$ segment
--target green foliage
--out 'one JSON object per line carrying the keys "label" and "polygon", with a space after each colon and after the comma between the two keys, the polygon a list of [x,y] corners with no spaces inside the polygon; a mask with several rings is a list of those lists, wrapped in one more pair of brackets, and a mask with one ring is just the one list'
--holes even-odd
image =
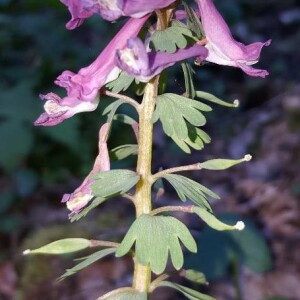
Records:
{"label": "green foliage", "polygon": [[110,82],[105,86],[113,92],[115,93],[119,93],[128,89],[135,79],[134,76],[130,75],[127,73],[123,71],[119,74],[118,78],[113,81]]}
{"label": "green foliage", "polygon": [[187,249],[192,252],[196,252],[197,248],[194,239],[185,225],[174,217],[168,216],[159,216],[141,215],[132,225],[123,240],[120,246],[117,248],[116,255],[118,257],[125,255],[135,243],[135,252],[137,261],[144,265],[150,264],[151,270],[156,274],[160,274],[165,270],[169,253],[170,251],[171,260],[173,265],[177,270],[181,268],[183,264],[183,255],[179,240],[180,240]]}
{"label": "green foliage", "polygon": [[199,216],[204,222],[212,228],[219,231],[228,230],[243,230],[244,228],[244,223],[240,221],[236,221],[238,222],[234,225],[230,225],[226,224],[219,220],[210,212],[200,207],[193,207],[193,212]]}
{"label": "green foliage", "polygon": [[189,270],[184,270],[184,277],[188,280],[199,284],[203,284],[208,285],[208,283],[204,274],[204,273],[191,269],[187,269]]}
{"label": "green foliage", "polygon": [[82,250],[90,247],[91,245],[91,241],[86,239],[80,238],[68,238],[66,239],[61,239],[36,249],[32,250],[26,250],[22,253],[25,255],[30,254],[45,254],[58,255],[65,254]]}
{"label": "green foliage", "polygon": [[217,199],[219,199],[219,196],[204,186],[184,176],[175,174],[168,174],[163,176],[175,189],[180,199],[184,202],[189,199],[196,204],[200,206],[205,208],[205,210],[212,211],[209,203],[207,199],[207,196]]}
{"label": "green foliage", "polygon": [[110,158],[113,160],[121,160],[126,158],[129,156],[133,155],[137,155],[138,151],[138,145],[134,144],[128,144],[126,145],[122,145],[110,150]]}
{"label": "green foliage", "polygon": [[208,279],[212,280],[221,278],[227,274],[229,266],[233,261],[235,259],[255,272],[262,273],[269,270],[272,265],[270,250],[262,236],[251,221],[236,215],[228,214],[224,214],[217,217],[222,221],[232,223],[236,222],[240,219],[242,219],[246,226],[242,232],[234,231],[219,232],[207,227],[203,230],[197,238],[198,247],[202,250],[195,254],[188,254],[185,265],[188,269],[190,267],[205,273]]}
{"label": "green foliage", "polygon": [[201,169],[214,170],[224,170],[236,165],[242,162],[251,160],[251,155],[246,155],[244,158],[236,160],[222,159],[214,159],[203,162],[200,165]]}
{"label": "green foliage", "polygon": [[186,25],[179,21],[173,20],[170,27],[164,30],[160,31],[156,31],[152,34],[151,38],[151,42],[153,46],[156,51],[165,51],[170,53],[174,53],[177,49],[185,48],[188,44],[187,36],[188,37],[193,39],[193,34]]}
{"label": "green foliage", "polygon": [[133,288],[125,287],[126,288],[121,288],[113,291],[101,297],[96,299],[97,300],[147,300],[147,293],[141,293],[134,289]]}
{"label": "green foliage", "polygon": [[183,2],[185,11],[186,11],[187,17],[187,24],[188,28],[192,31],[197,38],[198,39],[200,40],[205,37],[205,34],[203,30],[203,27],[200,21],[198,16],[192,8],[185,2]]}
{"label": "green foliage", "polygon": [[194,88],[193,78],[194,70],[193,70],[191,65],[187,63],[181,63],[182,68],[184,76],[185,82],[186,94],[188,98],[190,98],[194,99],[196,95],[195,86]]}
{"label": "green foliage", "polygon": [[62,279],[63,279],[69,276],[73,275],[92,264],[93,263],[115,252],[115,248],[109,248],[101,250],[100,250],[86,257],[79,259],[82,260],[79,264],[75,265],[73,268],[69,269],[67,269],[65,273],[59,278]]}
{"label": "green foliage", "polygon": [[139,175],[134,172],[130,170],[118,169],[102,172],[101,172],[93,176],[95,180],[92,186],[92,192],[95,197],[88,206],[85,207],[80,213],[76,214],[71,218],[71,222],[76,221],[84,217],[93,209],[104,202],[111,197],[123,194],[130,190],[137,183],[139,179]]}
{"label": "green foliage", "polygon": [[180,285],[179,284],[167,281],[163,281],[157,286],[162,287],[168,287],[176,290],[183,294],[187,299],[194,300],[216,300],[216,299],[212,297],[199,292],[190,288]]}
{"label": "green foliage", "polygon": [[196,91],[196,97],[204,99],[213,103],[215,103],[219,105],[229,107],[233,107],[235,108],[239,106],[239,102],[240,101],[236,100],[232,103],[231,103],[224,101],[209,93],[200,91]]}
{"label": "green foliage", "polygon": [[206,119],[202,112],[203,111],[207,112],[211,111],[211,107],[205,104],[176,94],[166,93],[157,97],[156,106],[152,119],[153,123],[160,119],[165,133],[174,140],[183,151],[190,153],[189,146],[196,149],[203,147],[203,141],[207,140],[207,135],[194,126],[202,126],[206,124]]}

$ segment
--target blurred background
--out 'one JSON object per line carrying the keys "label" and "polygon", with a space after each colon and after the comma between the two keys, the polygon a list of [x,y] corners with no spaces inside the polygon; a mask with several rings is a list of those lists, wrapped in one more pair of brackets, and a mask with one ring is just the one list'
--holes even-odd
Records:
{"label": "blurred background", "polygon": [[[300,60],[300,3],[296,0],[218,0],[216,4],[230,25],[236,38],[245,43],[272,39],[272,45],[263,50],[258,67],[269,70],[270,74],[266,79],[250,78],[238,69],[209,64],[194,68],[196,89],[212,93],[227,101],[240,100],[241,106],[237,109],[216,106],[212,113],[207,114],[208,122],[206,129],[213,141],[202,151],[186,155],[162,132],[159,123],[155,129],[153,170],[202,161],[212,158],[240,158],[251,152],[253,160],[226,171],[189,173],[190,177],[205,185],[220,195],[222,199],[213,204],[214,211],[223,220],[243,219],[248,226],[243,235],[214,232],[190,216],[178,215],[191,228],[199,246],[199,254],[187,256],[186,266],[204,272],[210,282],[209,286],[193,286],[222,300],[300,300],[300,294],[300,167],[300,74],[299,70]],[[130,259],[106,259],[61,282],[56,280],[66,269],[74,265],[75,256],[55,257],[21,257],[22,250],[35,248],[60,238],[81,237],[120,241],[134,217],[132,205],[123,199],[111,200],[83,220],[70,224],[65,206],[60,203],[63,194],[72,192],[81,182],[91,169],[97,150],[98,129],[105,120],[100,113],[109,102],[103,97],[97,112],[80,114],[55,127],[38,128],[32,125],[43,109],[38,94],[52,92],[64,93],[53,84],[54,79],[65,69],[75,71],[93,61],[121,25],[102,21],[96,15],[75,31],[66,31],[65,26],[70,14],[58,0],[33,1],[0,0],[0,221],[0,300],[66,299],[79,300],[91,300],[113,288],[130,285],[132,268]],[[115,122],[109,144],[110,148],[126,143],[135,143],[130,128]],[[182,94],[185,90],[182,72],[180,66],[172,68],[168,76],[168,90]],[[179,203],[174,192],[168,185],[158,204]],[[152,299],[185,299],[180,295],[163,288]],[[122,167],[134,168],[136,157],[132,156],[124,160],[113,162],[113,168]],[[120,111],[136,117],[125,105]]]}

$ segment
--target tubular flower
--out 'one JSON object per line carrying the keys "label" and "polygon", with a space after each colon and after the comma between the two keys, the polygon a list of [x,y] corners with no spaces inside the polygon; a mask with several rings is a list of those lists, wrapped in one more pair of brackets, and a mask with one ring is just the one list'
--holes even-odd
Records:
{"label": "tubular flower", "polygon": [[105,19],[111,21],[115,20],[122,16],[129,16],[135,18],[140,18],[153,11],[159,9],[166,7],[176,1],[174,0],[108,0],[59,0],[67,6],[71,14],[71,20],[66,24],[67,29],[73,29],[79,26],[83,23],[84,19],[88,18],[94,14],[99,14]]}
{"label": "tubular flower", "polygon": [[270,46],[271,40],[264,42],[258,42],[246,45],[236,41],[233,37],[228,26],[216,8],[211,0],[197,0],[200,11],[201,19],[207,42],[205,47],[207,48],[209,52],[206,60],[217,64],[231,66],[240,68],[247,74],[251,76],[264,77],[270,74],[265,70],[255,69],[250,66],[258,62],[260,55],[263,46]]}
{"label": "tubular flower", "polygon": [[90,66],[80,69],[78,73],[76,74],[70,71],[65,71],[59,76],[55,82],[59,86],[65,88],[67,92],[67,96],[62,98],[52,92],[45,95],[40,96],[42,100],[47,100],[44,106],[45,112],[35,121],[35,125],[50,126],[58,124],[80,112],[88,111],[92,111],[96,109],[98,105],[100,97],[99,92],[102,86],[118,77],[120,70],[115,63],[115,58],[116,50],[125,46],[128,38],[135,37],[137,35],[149,16],[146,16],[140,19],[130,19],[127,22],[97,58]]}
{"label": "tubular flower", "polygon": [[107,146],[107,140],[108,134],[110,127],[109,123],[105,123],[100,129],[99,134],[99,152],[94,164],[93,168],[83,182],[73,193],[64,195],[62,201],[66,203],[67,207],[71,212],[71,216],[80,212],[84,206],[88,204],[94,196],[92,194],[92,189],[91,187],[94,181],[91,177],[97,173],[110,170],[110,165],[109,154]]}
{"label": "tubular flower", "polygon": [[134,76],[143,82],[147,82],[153,77],[158,74],[164,69],[175,64],[176,62],[192,57],[197,57],[197,60],[200,61],[206,59],[208,52],[203,46],[196,44],[192,46],[188,47],[184,49],[178,49],[175,53],[157,52],[153,51],[147,52],[146,47],[142,41],[138,38],[132,38],[128,40],[126,47],[117,51],[116,60],[116,64],[122,69],[128,73]]}

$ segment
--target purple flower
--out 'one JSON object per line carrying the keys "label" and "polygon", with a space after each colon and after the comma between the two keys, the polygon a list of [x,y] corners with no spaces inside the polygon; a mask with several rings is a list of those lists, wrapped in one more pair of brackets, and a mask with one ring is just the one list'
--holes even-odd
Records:
{"label": "purple flower", "polygon": [[81,25],[84,20],[94,14],[99,14],[105,19],[111,21],[115,20],[122,16],[128,16],[136,18],[140,18],[153,11],[159,9],[166,7],[176,0],[59,0],[68,7],[72,17],[66,26],[69,29],[73,29]]}
{"label": "purple flower", "polygon": [[107,140],[108,134],[110,127],[110,123],[106,123],[100,128],[99,135],[99,153],[95,161],[93,168],[83,182],[73,193],[69,194],[65,194],[62,199],[62,202],[66,202],[67,207],[71,212],[70,216],[80,212],[91,200],[94,196],[92,194],[92,189],[91,187],[94,182],[92,176],[100,172],[106,171],[110,170],[110,165],[109,154],[107,146]]}
{"label": "purple flower", "polygon": [[128,73],[134,76],[143,82],[147,82],[153,77],[158,74],[164,69],[173,65],[177,62],[191,57],[197,57],[197,61],[201,61],[205,59],[208,53],[208,52],[203,46],[196,44],[192,46],[188,47],[184,49],[178,49],[175,53],[157,52],[153,51],[147,52],[146,47],[142,41],[138,38],[132,38],[128,40],[126,47],[117,51],[116,60],[117,65]]}
{"label": "purple flower", "polygon": [[262,47],[270,45],[271,39],[263,43],[258,42],[246,45],[236,41],[233,37],[228,26],[216,8],[211,0],[197,0],[200,10],[201,20],[206,37],[206,48],[210,51],[206,60],[217,64],[238,67],[242,69],[247,75],[253,76],[266,77],[269,73],[265,70],[255,69],[250,66],[258,62]]}
{"label": "purple flower", "polygon": [[50,126],[58,124],[80,112],[88,111],[92,111],[97,108],[100,97],[99,90],[107,83],[117,78],[119,74],[120,70],[115,63],[116,50],[122,48],[126,45],[127,39],[137,35],[149,16],[149,15],[139,19],[130,19],[127,22],[97,58],[90,66],[80,69],[78,73],[76,74],[70,71],[65,71],[59,76],[55,82],[59,86],[65,88],[67,92],[67,96],[62,98],[52,92],[45,95],[40,96],[42,100],[47,100],[44,106],[45,112],[35,121],[35,125]]}

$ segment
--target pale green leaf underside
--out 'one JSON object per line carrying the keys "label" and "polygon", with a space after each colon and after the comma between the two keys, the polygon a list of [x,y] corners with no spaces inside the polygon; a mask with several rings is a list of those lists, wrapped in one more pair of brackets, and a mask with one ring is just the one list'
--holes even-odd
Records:
{"label": "pale green leaf underside", "polygon": [[190,152],[188,145],[189,146],[198,149],[202,149],[204,144],[202,143],[211,139],[202,131],[194,126],[202,126],[206,124],[206,119],[202,112],[202,111],[206,112],[211,111],[211,107],[201,102],[171,93],[166,93],[157,97],[156,108],[153,115],[152,120],[153,123],[160,119],[164,132],[174,140],[178,145],[181,148],[186,152]]}
{"label": "pale green leaf underside", "polygon": [[138,181],[140,176],[135,172],[130,170],[118,169],[108,171],[100,172],[92,177],[96,180],[92,186],[92,190],[93,194],[97,197],[106,198],[113,197],[111,196],[122,194],[126,192],[134,186]]}
{"label": "pale green leaf underside", "polygon": [[198,97],[206,100],[217,104],[220,105],[228,107],[238,107],[239,103],[239,102],[240,101],[236,100],[232,103],[224,101],[209,93],[201,91],[196,91],[196,96]]}
{"label": "pale green leaf underside", "polygon": [[[202,169],[213,170],[224,170],[236,165],[245,161],[247,161],[247,156],[244,158],[236,160],[224,159],[214,159],[203,162],[200,165]],[[248,157],[251,159],[251,156]]]}
{"label": "pale green leaf underside", "polygon": [[184,202],[189,199],[196,204],[202,207],[211,212],[212,210],[208,201],[207,196],[217,199],[221,198],[212,191],[200,184],[184,176],[176,174],[168,174],[163,177],[173,186],[177,193],[180,199]]}
{"label": "pale green leaf underside", "polygon": [[108,248],[96,252],[84,258],[84,260],[79,263],[72,268],[71,269],[67,269],[65,273],[59,278],[62,279],[63,279],[76,273],[87,267],[93,263],[105,257],[110,254],[114,253],[116,249],[114,248]]}
{"label": "pale green leaf underside", "polygon": [[240,230],[243,228],[239,229],[237,226],[238,223],[234,225],[229,225],[224,223],[218,219],[210,212],[200,207],[193,207],[193,212],[197,214],[204,222],[212,228],[219,231],[228,230]]}
{"label": "pale green leaf underside", "polygon": [[121,160],[126,158],[132,155],[137,155],[138,151],[138,145],[134,144],[125,144],[127,145],[122,145],[115,148],[110,151],[110,156],[112,160]]}
{"label": "pale green leaf underside", "polygon": [[167,281],[162,281],[159,285],[159,287],[168,287],[174,289],[178,291],[191,300],[216,300],[216,299],[210,296],[199,292],[190,288],[180,285],[179,284]]}
{"label": "pale green leaf underside", "polygon": [[68,239],[64,239],[58,240],[53,242],[36,249],[32,250],[26,250],[25,249],[24,254],[45,254],[58,255],[75,252],[78,251],[85,249],[91,246],[91,241],[86,239],[80,238],[66,238]]}
{"label": "pale green leaf underside", "polygon": [[183,255],[181,246],[179,240],[190,252],[196,252],[197,250],[194,239],[185,225],[174,217],[168,216],[159,216],[141,215],[132,225],[123,240],[120,246],[117,248],[116,255],[118,257],[122,256],[129,252],[129,251],[135,242],[135,252],[137,261],[143,265],[150,264],[150,268],[154,273],[159,274],[165,270],[169,253],[170,253],[172,264],[178,271],[183,265]]}
{"label": "pale green leaf underside", "polygon": [[121,288],[108,293],[99,298],[95,299],[98,300],[147,300],[147,293],[141,293],[129,287],[124,287],[126,288]]}
{"label": "pale green leaf underside", "polygon": [[130,75],[127,73],[123,71],[122,71],[118,77],[118,78],[113,81],[110,82],[105,86],[113,92],[115,93],[119,93],[128,89],[131,84],[132,84],[134,80],[134,76]]}
{"label": "pale green leaf underside", "polygon": [[188,44],[187,37],[193,38],[193,35],[186,25],[176,20],[172,21],[172,22],[171,26],[166,29],[162,31],[156,31],[152,34],[151,39],[151,41],[156,51],[165,51],[170,53],[174,53],[177,49],[185,48]]}
{"label": "pale green leaf underside", "polygon": [[123,194],[130,190],[137,183],[139,179],[139,175],[134,172],[130,170],[118,169],[102,172],[101,172],[93,176],[94,182],[92,186],[92,192],[95,197],[88,206],[85,207],[82,211],[75,215],[71,218],[71,222],[76,221],[84,217],[93,209],[105,201],[114,196]]}

